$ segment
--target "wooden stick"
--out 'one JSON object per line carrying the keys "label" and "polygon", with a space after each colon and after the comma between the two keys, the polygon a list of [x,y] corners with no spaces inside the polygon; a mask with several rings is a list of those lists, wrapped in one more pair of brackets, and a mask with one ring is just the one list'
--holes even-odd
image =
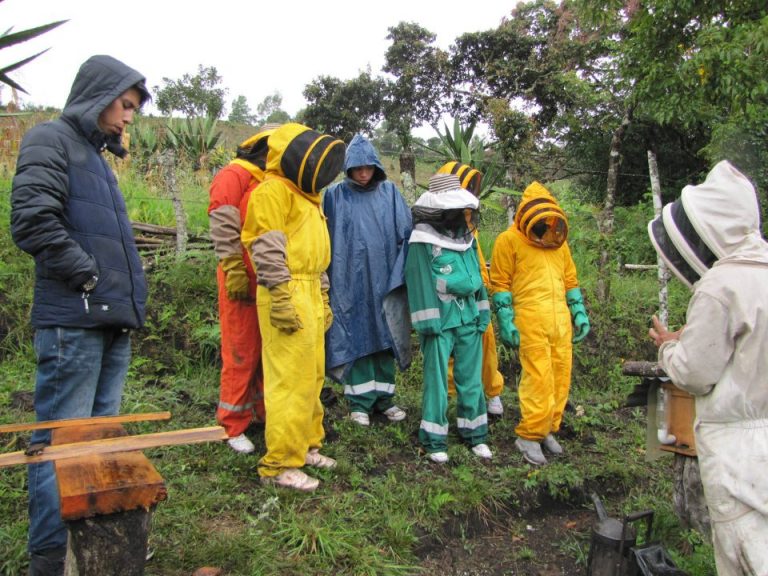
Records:
{"label": "wooden stick", "polygon": [[204,442],[225,440],[229,437],[223,427],[215,426],[204,428],[189,429],[141,435],[126,436],[50,446],[46,446],[42,453],[32,456],[26,456],[23,451],[14,452],[0,456],[0,468],[17,465],[30,464],[88,455],[140,450],[162,446],[200,443]]}
{"label": "wooden stick", "polygon": [[172,417],[170,412],[156,412],[152,413],[127,414],[121,415],[55,420],[29,423],[24,423],[4,425],[0,425],[0,433],[10,433],[12,432],[62,428],[74,426],[111,423],[120,423],[146,421],[168,420]]}

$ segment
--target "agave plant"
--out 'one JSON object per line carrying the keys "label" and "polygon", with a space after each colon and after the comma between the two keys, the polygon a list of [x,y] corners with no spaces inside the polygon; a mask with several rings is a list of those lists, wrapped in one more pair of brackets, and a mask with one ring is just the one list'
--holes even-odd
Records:
{"label": "agave plant", "polygon": [[[43,34],[59,26],[68,20],[62,20],[56,22],[17,32],[12,32],[13,28],[9,28],[0,35],[0,49],[7,48],[34,38]],[[16,90],[27,93],[22,87],[8,76],[8,73],[18,69],[35,59],[48,50],[48,48],[33,55],[9,65],[0,67],[0,83],[4,83]]]}
{"label": "agave plant", "polygon": [[477,169],[483,173],[479,198],[483,199],[496,189],[506,193],[506,189],[501,189],[497,186],[504,180],[504,167],[493,150],[494,146],[478,138],[473,139],[476,122],[472,121],[463,127],[459,119],[454,119],[453,133],[445,123],[445,133],[441,132],[439,128],[435,128],[440,140],[440,146],[436,148],[423,144],[418,144],[442,157],[442,162],[457,161]]}
{"label": "agave plant", "polygon": [[217,130],[217,119],[213,117],[196,117],[183,120],[168,120],[167,129],[166,144],[171,148],[185,155],[192,160],[196,169],[200,168],[208,154],[215,148],[221,136],[221,132]]}

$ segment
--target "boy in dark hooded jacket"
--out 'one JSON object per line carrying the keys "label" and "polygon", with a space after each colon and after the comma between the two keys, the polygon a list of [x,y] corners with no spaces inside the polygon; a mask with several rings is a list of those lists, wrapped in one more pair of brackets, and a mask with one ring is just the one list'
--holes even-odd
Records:
{"label": "boy in dark hooded jacket", "polygon": [[370,425],[370,413],[381,412],[391,421],[402,421],[407,413],[393,403],[395,387],[395,359],[403,371],[410,363],[410,322],[405,291],[404,267],[411,222],[410,210],[396,186],[387,179],[384,169],[372,144],[359,133],[353,138],[346,152],[344,168],[347,178],[326,190],[323,203],[331,241],[332,257],[329,269],[330,289],[330,303],[335,321],[326,335],[326,369],[333,378],[343,383],[352,421],[364,426]]}
{"label": "boy in dark hooded jacket", "polygon": [[[146,282],[122,195],[112,171],[101,153],[105,148],[122,159],[127,153],[120,142],[125,127],[132,122],[135,111],[149,98],[143,75],[110,56],[93,56],[80,67],[60,118],[34,127],[26,133],[21,145],[11,193],[11,231],[15,244],[35,258],[36,272],[32,319],[37,357],[35,408],[37,421],[111,415],[118,414],[124,382],[130,359],[130,330],[142,327],[145,318]],[[53,462],[29,465],[29,544],[31,575],[63,574],[67,532],[60,516],[59,498]],[[33,432],[32,443],[50,443],[50,430]]]}

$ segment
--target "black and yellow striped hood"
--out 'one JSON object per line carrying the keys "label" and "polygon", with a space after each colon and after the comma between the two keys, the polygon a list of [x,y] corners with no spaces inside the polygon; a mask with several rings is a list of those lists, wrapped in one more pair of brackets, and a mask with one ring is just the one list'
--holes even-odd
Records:
{"label": "black and yellow striped hood", "polygon": [[343,142],[328,135],[321,134],[303,125],[296,123],[288,123],[275,130],[268,138],[267,172],[285,177],[294,184],[303,192],[309,194],[316,194],[333,181],[342,169],[345,155],[345,146]]}
{"label": "black and yellow striped hood", "polygon": [[[567,240],[568,232],[568,221],[566,215],[550,192],[539,182],[535,181],[525,189],[515,216],[515,226],[531,244],[546,248],[556,248],[560,246]],[[540,237],[533,232],[534,226],[542,222],[547,224],[546,232]]]}
{"label": "black and yellow striped hood", "polygon": [[476,196],[479,195],[483,175],[480,171],[468,165],[456,161],[452,161],[443,165],[437,172],[440,174],[453,174],[458,177],[462,188],[471,192]]}

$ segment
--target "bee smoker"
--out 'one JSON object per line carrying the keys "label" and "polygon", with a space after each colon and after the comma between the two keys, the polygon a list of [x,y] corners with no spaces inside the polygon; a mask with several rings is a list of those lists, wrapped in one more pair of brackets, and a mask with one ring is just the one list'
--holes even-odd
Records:
{"label": "bee smoker", "polygon": [[[652,511],[646,511],[629,515],[622,521],[609,517],[600,499],[595,493],[590,496],[594,502],[599,521],[593,526],[592,536],[587,567],[587,576],[627,576],[631,574],[629,564],[629,551],[636,545],[636,533],[631,523],[641,518],[654,515]],[[651,520],[649,520],[646,540],[650,536]]]}

